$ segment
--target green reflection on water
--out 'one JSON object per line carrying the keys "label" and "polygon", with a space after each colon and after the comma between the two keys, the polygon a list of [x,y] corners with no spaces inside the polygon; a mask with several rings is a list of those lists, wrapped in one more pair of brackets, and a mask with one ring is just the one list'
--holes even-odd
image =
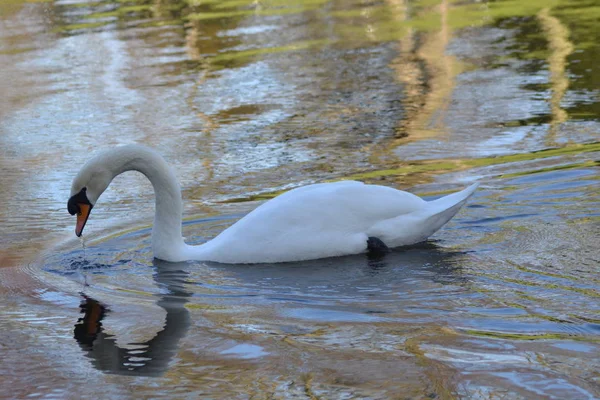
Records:
{"label": "green reflection on water", "polygon": [[585,168],[596,167],[600,167],[600,161],[592,161],[587,161],[576,163],[551,167],[532,170],[518,172],[514,173],[506,174],[501,175],[500,178],[509,178],[529,175],[547,172],[553,171]]}
{"label": "green reflection on water", "polygon": [[95,19],[111,17],[116,17],[128,14],[149,11],[152,9],[152,5],[137,5],[133,6],[124,6],[112,11],[93,13],[87,15],[83,18],[91,19]]}
{"label": "green reflection on water", "polygon": [[92,22],[86,23],[70,24],[64,25],[59,29],[55,30],[55,32],[63,32],[76,31],[88,29],[93,29],[101,27],[109,24],[110,22],[111,21],[107,21],[103,22]]}
{"label": "green reflection on water", "polygon": [[24,4],[29,3],[49,3],[54,0],[2,0],[0,3],[0,18],[7,18],[21,10]]}
{"label": "green reflection on water", "polygon": [[600,342],[600,340],[586,336],[580,336],[557,333],[531,334],[497,332],[469,329],[464,331],[465,334],[482,337],[486,337],[498,339],[523,340],[529,341],[538,340],[569,340],[590,342],[595,343]]}
{"label": "green reflection on water", "polygon": [[256,56],[275,53],[301,50],[319,46],[327,43],[327,40],[311,40],[313,41],[294,42],[285,46],[269,47],[255,49],[242,51],[226,52],[220,53],[211,58],[211,62],[218,63],[225,61],[237,60],[249,58]]}
{"label": "green reflection on water", "polygon": [[[261,47],[240,52],[226,50],[229,46],[219,47],[216,61],[237,58],[246,58],[249,63],[254,57],[269,54],[280,49],[295,50],[306,49],[308,43],[322,42],[348,46],[362,46],[369,43],[395,41],[415,32],[435,32],[445,29],[455,30],[486,25],[514,26],[520,31],[510,57],[546,61],[552,50],[552,32],[545,32],[539,17],[544,14],[563,25],[574,49],[566,55],[570,76],[569,87],[578,90],[593,90],[600,86],[600,74],[594,73],[600,40],[600,30],[596,29],[600,11],[600,5],[584,0],[534,0],[528,1],[510,0],[481,2],[477,1],[431,0],[374,3],[354,1],[347,2],[323,0],[271,1],[236,0],[228,1],[203,0],[110,0],[87,3],[53,4],[58,11],[76,8],[88,8],[90,12],[78,18],[60,18],[56,23],[55,30],[69,33],[105,26],[107,21],[85,21],[91,19],[112,18],[130,21],[136,18],[151,18],[155,21],[140,21],[145,27],[192,23],[202,21],[205,25],[192,30],[192,34],[207,35],[219,43],[226,42],[216,37],[216,31],[234,27],[249,17],[257,19],[318,11],[316,21],[307,25],[308,37],[277,46],[269,46],[268,42]],[[565,107],[569,115],[584,119],[597,118],[600,109],[597,101],[588,101],[575,107]],[[0,6],[2,13],[12,12],[22,6],[25,0],[5,0]],[[209,52],[207,56],[214,56],[216,52]],[[192,40],[187,43],[198,43]]]}
{"label": "green reflection on water", "polygon": [[[600,151],[600,142],[578,145],[570,145],[562,148],[550,149],[527,153],[522,153],[503,156],[461,160],[452,160],[432,161],[407,165],[399,168],[374,171],[350,175],[347,179],[357,179],[359,180],[385,176],[404,175],[427,172],[445,172],[456,171],[468,168],[534,160],[544,158],[573,154]],[[547,170],[559,169],[564,168],[562,166],[550,168]]]}
{"label": "green reflection on water", "polygon": [[[398,168],[371,171],[349,175],[342,179],[368,181],[378,178],[398,176],[409,176],[413,178],[457,171],[475,167],[487,166],[535,160],[554,157],[600,151],[600,142],[593,143],[570,145],[562,148],[550,149],[527,153],[522,153],[502,156],[461,160],[447,160],[415,162]],[[507,178],[559,170],[600,166],[600,161],[584,161],[540,169],[528,170],[515,173],[500,175],[501,178]],[[229,199],[223,202],[230,203],[267,200],[282,194],[286,191],[275,191],[273,192],[266,192],[254,195]],[[429,193],[429,195],[447,193],[445,192]]]}
{"label": "green reflection on water", "polygon": [[203,20],[228,18],[250,16],[264,16],[283,15],[299,13],[317,9],[324,4],[328,3],[328,0],[281,1],[271,1],[263,3],[258,3],[254,1],[244,0],[239,0],[235,1],[211,2],[203,2],[212,6],[210,11],[202,12],[193,12],[186,17],[191,20]]}

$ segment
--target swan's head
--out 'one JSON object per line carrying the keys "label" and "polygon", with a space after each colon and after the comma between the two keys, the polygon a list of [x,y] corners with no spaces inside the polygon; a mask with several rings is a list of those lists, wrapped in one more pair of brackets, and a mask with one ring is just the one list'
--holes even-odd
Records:
{"label": "swan's head", "polygon": [[68,211],[71,215],[77,215],[77,219],[75,232],[78,237],[82,235],[83,230],[88,219],[91,211],[100,196],[106,189],[114,177],[110,169],[110,165],[103,161],[103,154],[92,159],[87,163],[84,166],[74,179],[71,188],[71,196],[68,201],[67,207]]}

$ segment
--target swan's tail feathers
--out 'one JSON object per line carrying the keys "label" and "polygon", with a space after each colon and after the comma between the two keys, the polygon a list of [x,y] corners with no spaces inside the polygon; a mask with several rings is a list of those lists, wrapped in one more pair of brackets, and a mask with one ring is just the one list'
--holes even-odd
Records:
{"label": "swan's tail feathers", "polygon": [[429,206],[442,209],[447,209],[452,207],[460,203],[464,204],[464,203],[475,191],[479,185],[479,183],[474,183],[468,187],[463,190],[440,198],[429,202]]}
{"label": "swan's tail feathers", "polygon": [[449,195],[433,201],[427,202],[426,206],[416,211],[379,222],[369,229],[367,235],[379,238],[390,248],[412,244],[424,241],[448,222],[456,214],[478,187],[476,183],[461,191]]}
{"label": "swan's tail feathers", "polygon": [[432,201],[428,202],[427,213],[429,214],[427,218],[427,225],[435,232],[453,218],[475,191],[479,185],[479,183],[474,183],[462,191],[454,193]]}

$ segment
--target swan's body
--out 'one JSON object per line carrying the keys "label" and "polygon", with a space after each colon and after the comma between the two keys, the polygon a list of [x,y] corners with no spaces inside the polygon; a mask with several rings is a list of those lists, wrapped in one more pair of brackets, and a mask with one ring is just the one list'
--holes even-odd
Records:
{"label": "swan's body", "polygon": [[[140,171],[151,180],[156,194],[156,210],[152,235],[154,257],[168,261],[201,260],[228,263],[255,263],[296,261],[362,253],[367,251],[368,237],[378,238],[390,248],[424,241],[454,216],[476,189],[477,183],[462,191],[428,202],[412,194],[384,186],[368,185],[354,181],[314,184],[291,190],[261,205],[212,240],[202,245],[192,246],[184,243],[181,228],[182,206],[180,187],[174,174],[162,157],[153,150],[137,145],[128,145],[101,153],[90,160],[74,179],[68,208],[71,213],[79,212],[76,234],[80,235],[89,213],[84,207],[87,203],[90,210],[115,176],[130,169]],[[82,205],[83,212],[75,205]]]}

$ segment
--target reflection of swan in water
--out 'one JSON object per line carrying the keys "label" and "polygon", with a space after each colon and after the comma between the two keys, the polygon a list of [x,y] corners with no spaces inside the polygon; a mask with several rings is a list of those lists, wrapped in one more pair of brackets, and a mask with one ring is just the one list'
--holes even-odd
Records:
{"label": "reflection of swan in water", "polygon": [[[299,300],[293,296],[322,300],[342,298],[358,300],[377,301],[377,296],[371,298],[364,297],[365,291],[361,292],[358,287],[381,295],[385,292],[396,298],[403,298],[405,293],[420,288],[429,291],[432,282],[441,285],[463,285],[467,279],[461,271],[462,265],[468,256],[463,252],[444,248],[432,242],[425,242],[416,245],[404,247],[381,256],[357,255],[281,264],[255,264],[251,268],[241,265],[230,265],[206,262],[202,263],[203,267],[218,271],[223,278],[219,282],[226,288],[241,296],[246,295],[259,296],[267,300],[284,299]],[[200,271],[199,276],[204,275],[204,271]],[[215,280],[215,274],[210,274]],[[216,289],[213,284],[210,289]],[[203,286],[202,282],[196,284]]]}
{"label": "reflection of swan in water", "polygon": [[[288,310],[302,303],[302,310],[309,316],[314,311],[349,309],[361,313],[383,313],[391,308],[401,308],[405,306],[406,292],[424,290],[419,296],[439,293],[430,285],[432,281],[442,285],[462,285],[466,278],[459,272],[464,253],[448,250],[429,242],[390,252],[382,257],[371,257],[359,255],[276,265],[263,264],[252,267],[214,263],[204,263],[200,265],[171,263],[155,260],[155,281],[169,292],[160,296],[157,304],[167,312],[164,328],[151,340],[135,344],[136,349],[125,349],[117,346],[115,337],[107,335],[103,330],[102,321],[109,309],[97,301],[85,296],[81,306],[84,315],[75,326],[75,338],[97,369],[110,373],[145,376],[156,376],[166,372],[169,363],[178,352],[179,342],[186,334],[191,323],[188,310],[185,306],[192,294],[185,287],[188,275],[187,269],[206,268],[212,270],[213,281],[210,286],[210,298],[215,300],[219,292],[230,301],[246,302],[250,298],[260,301],[285,303]],[[216,275],[224,276],[227,285],[215,284]],[[202,299],[202,289],[198,288],[195,292],[198,298]],[[197,285],[201,287],[205,284],[200,280]]]}
{"label": "reflection of swan in water", "polygon": [[187,264],[176,264],[153,260],[156,271],[154,278],[159,285],[163,286],[168,290],[168,294],[161,294],[157,304],[166,311],[166,318],[164,328],[149,341],[141,343],[135,343],[135,349],[125,349],[117,346],[115,337],[107,335],[103,330],[102,321],[109,309],[98,301],[84,295],[81,307],[84,317],[79,319],[75,327],[74,334],[75,338],[92,362],[95,368],[105,372],[129,375],[152,376],[161,375],[168,367],[169,361],[177,354],[179,347],[179,342],[185,335],[190,325],[190,319],[189,312],[185,306],[191,293],[185,290],[185,280],[189,274],[185,270]]}
{"label": "reflection of swan in water", "polygon": [[175,174],[159,154],[144,146],[130,145],[115,148],[97,155],[85,164],[73,181],[68,206],[69,214],[77,214],[76,235],[81,235],[91,211],[98,199],[117,175],[130,170],[140,171],[151,181],[155,192],[156,202],[152,241],[153,254],[157,258],[173,262],[189,260],[214,261],[224,263],[263,263],[300,261],[362,253],[418,243],[425,240],[449,221],[460,209],[477,188],[477,183],[463,190],[432,201],[426,201],[410,193],[379,185],[368,185],[354,181],[314,184],[293,189],[261,205],[239,221],[205,244],[194,247],[183,242],[181,226],[182,208],[180,188]]}

